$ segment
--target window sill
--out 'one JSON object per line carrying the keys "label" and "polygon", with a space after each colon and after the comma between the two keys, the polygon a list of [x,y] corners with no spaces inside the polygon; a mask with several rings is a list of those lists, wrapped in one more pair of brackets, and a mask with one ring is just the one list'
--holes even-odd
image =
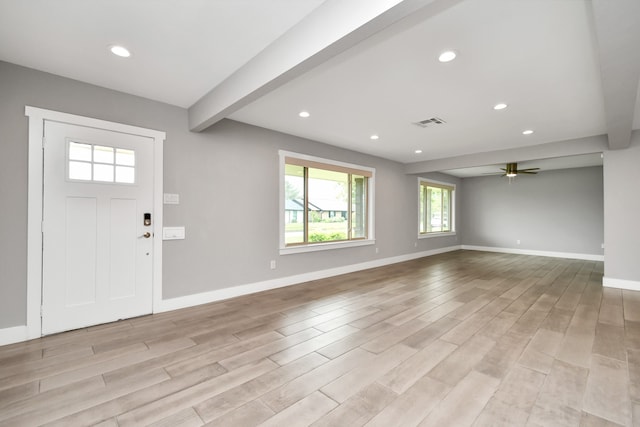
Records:
{"label": "window sill", "polygon": [[279,253],[280,255],[284,255],[300,253],[321,251],[328,250],[363,246],[375,244],[375,240],[367,239],[369,240],[360,240],[341,242],[336,242],[320,243],[282,248],[280,248]]}
{"label": "window sill", "polygon": [[456,232],[454,231],[450,231],[452,232],[435,232],[431,233],[421,234],[418,235],[418,239],[432,238],[437,237],[441,237],[456,236]]}

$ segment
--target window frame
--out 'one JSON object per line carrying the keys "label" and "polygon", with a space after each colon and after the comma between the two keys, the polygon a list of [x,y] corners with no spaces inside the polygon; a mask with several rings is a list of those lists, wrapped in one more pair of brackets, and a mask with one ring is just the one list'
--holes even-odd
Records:
{"label": "window frame", "polygon": [[[375,184],[375,168],[332,160],[283,150],[279,150],[279,251],[280,255],[353,247],[375,244],[374,228]],[[347,240],[323,242],[303,243],[287,246],[285,239],[285,167],[287,158],[317,168],[328,166],[327,170],[335,170],[356,173],[360,171],[366,172],[371,175],[367,177],[366,217],[367,223],[365,228],[367,237]],[[351,213],[348,220],[351,225]],[[348,205],[351,210],[351,199]]]}
{"label": "window frame", "polygon": [[[134,186],[138,186],[138,167],[136,158],[138,154],[136,148],[124,147],[118,147],[98,142],[87,141],[80,138],[65,138],[65,181],[72,183],[103,185]],[[91,179],[85,179],[71,178],[70,174],[71,162],[87,164],[91,166]],[[90,147],[91,155],[91,160],[80,160],[71,158],[71,144],[86,145]],[[113,181],[95,179],[94,169],[96,165],[105,165],[113,167]],[[113,162],[107,163],[95,160],[95,155],[94,151],[95,147],[111,148],[113,151]],[[117,150],[125,150],[133,152],[134,158],[134,165],[128,165],[117,163]],[[125,167],[133,170],[133,182],[129,182],[117,181],[117,167]]]}
{"label": "window frame", "polygon": [[[418,177],[418,186],[417,203],[418,207],[417,211],[418,215],[417,228],[419,240],[420,239],[447,236],[456,236],[456,184],[452,183],[439,181],[427,178]],[[422,208],[420,200],[422,188],[427,186],[449,190],[450,191],[449,198],[450,202],[449,209],[449,220],[451,225],[449,231],[422,232],[420,228],[421,214]]]}

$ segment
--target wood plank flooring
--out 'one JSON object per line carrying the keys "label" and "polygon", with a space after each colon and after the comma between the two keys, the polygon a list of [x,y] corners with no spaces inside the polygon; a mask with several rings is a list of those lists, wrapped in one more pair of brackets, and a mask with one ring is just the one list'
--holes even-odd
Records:
{"label": "wood plank flooring", "polygon": [[640,299],[640,293],[601,288],[603,264],[598,262],[466,251],[458,251],[186,309],[77,330],[0,348],[0,426],[74,425],[129,426],[404,426],[617,426],[640,425]]}

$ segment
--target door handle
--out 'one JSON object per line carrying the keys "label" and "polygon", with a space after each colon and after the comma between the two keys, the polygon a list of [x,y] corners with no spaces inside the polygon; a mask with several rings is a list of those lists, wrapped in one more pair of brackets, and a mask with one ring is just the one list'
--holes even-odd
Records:
{"label": "door handle", "polygon": [[141,236],[139,237],[149,238],[151,237],[151,233],[150,232],[146,232]]}

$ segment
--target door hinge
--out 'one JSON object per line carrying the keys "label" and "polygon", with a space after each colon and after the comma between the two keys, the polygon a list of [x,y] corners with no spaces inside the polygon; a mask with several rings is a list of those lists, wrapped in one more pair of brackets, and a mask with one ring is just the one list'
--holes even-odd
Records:
{"label": "door hinge", "polygon": [[46,139],[43,135],[42,140],[42,147],[44,150],[46,143]]}
{"label": "door hinge", "polygon": [[41,221],[41,233],[44,233],[44,221],[45,220]]}
{"label": "door hinge", "polygon": [[44,310],[42,305],[40,308],[40,316],[42,319],[43,315]]}

